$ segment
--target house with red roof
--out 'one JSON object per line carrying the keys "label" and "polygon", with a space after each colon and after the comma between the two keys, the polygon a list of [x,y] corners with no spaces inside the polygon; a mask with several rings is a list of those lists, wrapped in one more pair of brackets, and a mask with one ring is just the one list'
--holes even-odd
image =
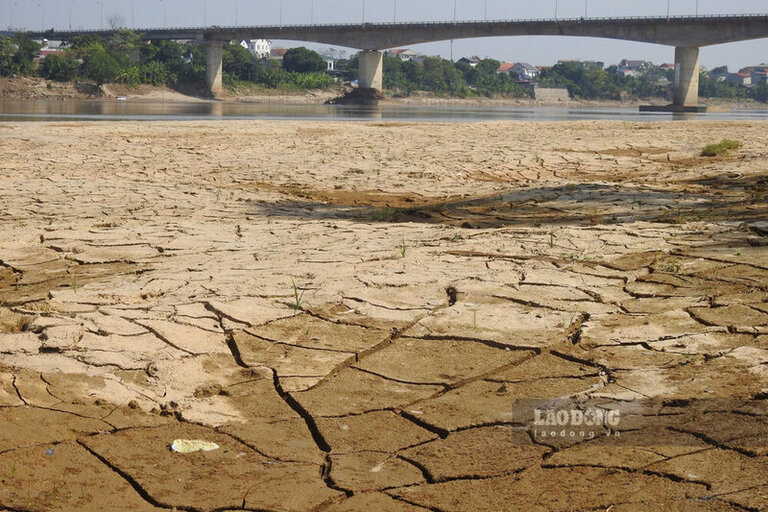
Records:
{"label": "house with red roof", "polygon": [[517,63],[514,63],[502,62],[496,71],[499,74],[504,74],[511,75],[513,69]]}
{"label": "house with red roof", "polygon": [[743,73],[729,73],[725,76],[724,81],[729,84],[748,87],[752,85],[752,77],[750,73]]}
{"label": "house with red roof", "polygon": [[416,57],[416,53],[409,49],[393,49],[395,50],[390,50],[386,52],[386,56],[397,58],[405,62],[412,60]]}
{"label": "house with red roof", "polygon": [[281,61],[283,60],[284,56],[289,50],[290,49],[284,48],[271,48],[269,58],[272,59],[276,60]]}

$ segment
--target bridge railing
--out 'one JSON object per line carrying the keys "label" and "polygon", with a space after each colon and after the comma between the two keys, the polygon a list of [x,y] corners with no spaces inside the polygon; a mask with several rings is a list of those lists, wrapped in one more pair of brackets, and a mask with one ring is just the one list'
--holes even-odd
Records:
{"label": "bridge railing", "polygon": [[[347,23],[284,25],[242,26],[222,26],[158,27],[131,28],[136,32],[150,32],[154,33],[171,32],[196,32],[200,33],[249,31],[250,30],[287,30],[312,28],[319,29],[399,28],[408,27],[427,27],[461,25],[534,24],[569,23],[597,22],[604,23],[630,23],[668,21],[715,20],[726,20],[768,18],[768,13],[754,13],[750,14],[729,14],[658,16],[634,17],[605,17],[551,18],[480,20],[434,21],[373,23]],[[111,29],[94,29],[90,30],[54,30],[54,34],[106,34],[116,31]],[[43,35],[49,31],[26,31],[27,34]]]}

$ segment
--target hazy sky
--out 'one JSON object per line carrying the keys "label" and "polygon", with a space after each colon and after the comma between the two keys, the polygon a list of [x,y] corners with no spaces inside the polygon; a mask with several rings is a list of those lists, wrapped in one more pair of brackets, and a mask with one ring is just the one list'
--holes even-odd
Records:
{"label": "hazy sky", "polygon": [[[410,0],[0,0],[0,26],[32,29],[49,28],[71,28],[98,28],[101,24],[108,26],[110,16],[120,16],[127,26],[139,29],[148,27],[217,25],[222,26],[280,24],[292,24],[358,22],[363,20],[371,22],[436,20],[453,20],[455,5],[457,19],[466,20],[495,19],[553,18],[557,9],[557,17],[593,17],[616,16],[665,16],[668,6],[672,15],[694,14],[698,8],[699,14],[768,13],[768,0],[465,0]],[[509,37],[456,40],[453,47],[453,57],[476,55],[514,62],[523,61],[538,65],[552,65],[559,59],[598,60],[614,64],[623,58],[651,60],[658,63],[673,61],[674,48],[658,45],[589,38],[534,37]],[[701,48],[702,65],[709,67],[726,64],[733,69],[768,61],[768,39]],[[441,42],[413,46],[414,51],[450,57],[451,42]]]}

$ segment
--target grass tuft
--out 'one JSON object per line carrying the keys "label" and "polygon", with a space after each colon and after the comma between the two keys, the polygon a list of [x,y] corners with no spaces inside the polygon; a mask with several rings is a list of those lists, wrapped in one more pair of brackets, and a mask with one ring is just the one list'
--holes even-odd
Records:
{"label": "grass tuft", "polygon": [[726,139],[716,144],[710,144],[704,147],[701,152],[701,156],[709,157],[713,157],[722,155],[727,153],[728,151],[738,149],[741,147],[741,142],[738,141]]}
{"label": "grass tuft", "polygon": [[305,290],[300,289],[293,278],[292,281],[293,301],[286,303],[287,306],[294,310],[294,314],[304,310],[306,303],[303,299]]}
{"label": "grass tuft", "polygon": [[408,246],[407,245],[403,237],[402,241],[401,242],[397,247],[400,254],[401,258],[405,258]]}

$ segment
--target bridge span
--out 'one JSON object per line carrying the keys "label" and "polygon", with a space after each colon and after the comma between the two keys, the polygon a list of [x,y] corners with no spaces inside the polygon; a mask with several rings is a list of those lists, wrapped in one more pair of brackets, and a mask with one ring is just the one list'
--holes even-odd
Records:
{"label": "bridge span", "polygon": [[[633,18],[597,18],[401,23],[376,23],[325,25],[262,26],[246,27],[202,27],[147,29],[141,31],[144,40],[168,39],[198,40],[207,44],[207,81],[212,94],[216,95],[222,89],[222,46],[231,40],[252,39],[283,39],[337,45],[363,50],[360,56],[359,84],[361,88],[382,90],[382,50],[421,43],[455,39],[510,36],[567,36],[604,38],[660,44],[675,47],[675,75],[673,101],[670,110],[698,110],[699,47],[768,37],[768,14],[685,16]],[[26,33],[31,37],[54,37],[66,39],[79,35],[94,35],[109,36],[113,31],[55,31]]]}

